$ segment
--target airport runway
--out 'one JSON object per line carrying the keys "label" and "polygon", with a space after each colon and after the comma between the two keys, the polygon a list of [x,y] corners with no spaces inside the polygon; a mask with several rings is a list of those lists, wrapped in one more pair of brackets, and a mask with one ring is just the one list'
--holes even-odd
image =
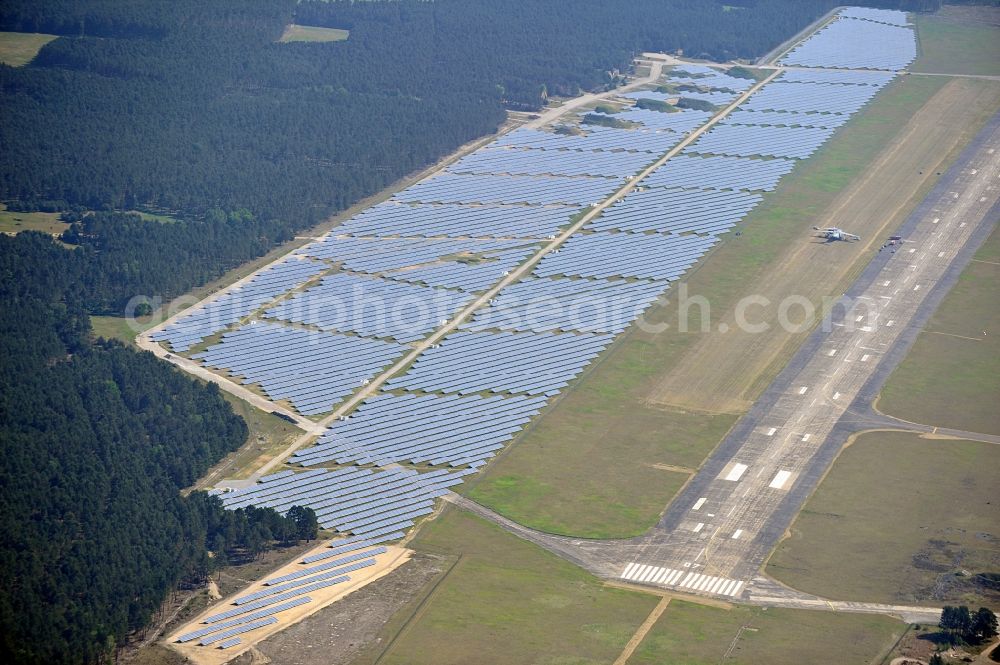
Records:
{"label": "airport runway", "polygon": [[[964,266],[973,251],[992,227],[1000,191],[1000,116],[995,116],[899,231],[908,243],[883,250],[845,297],[851,308],[813,335],[775,382],[673,503],[652,533],[623,547],[622,575],[631,581],[663,584],[706,593],[738,596],[758,570],[834,458],[847,433],[866,428],[868,412],[851,409],[856,398],[875,394],[903,353],[893,351],[899,341],[907,348],[912,340],[904,331],[917,331],[940,299],[930,297],[949,272]],[[638,572],[632,563],[657,567],[671,572]]]}
{"label": "airport runway", "polygon": [[[827,470],[850,433],[899,422],[872,411],[870,402],[1000,216],[1000,113],[987,124],[898,231],[908,242],[880,251],[842,300],[851,306],[839,309],[829,325],[818,328],[672,503],[651,533],[631,540],[597,541],[560,537],[531,532],[461,498],[456,502],[602,576],[621,581],[751,602],[810,606],[827,602],[785,588],[760,576],[760,568]],[[867,604],[845,604],[846,611],[877,611]],[[920,616],[937,611],[930,608],[912,608]]]}

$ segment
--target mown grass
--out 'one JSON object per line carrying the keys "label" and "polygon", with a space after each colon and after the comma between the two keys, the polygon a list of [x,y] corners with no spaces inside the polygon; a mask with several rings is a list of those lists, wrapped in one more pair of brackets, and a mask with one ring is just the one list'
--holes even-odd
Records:
{"label": "mown grass", "polygon": [[907,356],[889,378],[878,401],[879,410],[910,421],[969,431],[1000,434],[1000,411],[996,408],[1000,395],[1000,230],[994,230],[919,336]]}
{"label": "mown grass", "polygon": [[[667,323],[669,328],[658,333],[633,330],[606,352],[598,364],[552,407],[466,490],[471,498],[520,523],[546,531],[592,537],[619,537],[641,533],[652,525],[686,478],[651,468],[652,463],[697,467],[729,429],[737,416],[658,408],[647,403],[651,390],[665,377],[699,338],[699,332],[679,332],[675,309],[656,305],[645,316],[650,323]],[[837,194],[871,162],[922,105],[945,84],[945,79],[912,77],[898,81],[876,99],[815,156],[797,167],[741,225],[747,229],[742,238],[729,238],[687,278],[691,293],[706,296],[715,311],[729,311],[742,294],[749,293],[791,238],[807,231],[813,218],[823,213]],[[700,331],[699,309],[691,309],[690,330]],[[758,380],[760,390],[780,367],[772,367],[772,373]],[[705,367],[711,367],[712,358],[704,358]]]}
{"label": "mown grass", "polygon": [[977,585],[975,574],[1000,572],[1000,535],[997,528],[997,501],[996,469],[1000,467],[1000,446],[986,443],[944,439],[923,439],[914,433],[895,432],[865,433],[844,451],[791,527],[790,537],[779,545],[766,567],[766,572],[796,589],[835,599],[930,605],[957,604],[997,606],[1000,594]]}
{"label": "mown grass", "polygon": [[342,41],[348,39],[350,31],[341,29],[290,24],[286,28],[279,41],[284,42],[329,42]]}
{"label": "mown grass", "polygon": [[461,664],[604,664],[613,662],[659,599],[654,596],[603,586],[598,580],[577,567],[466,512],[451,508],[439,519],[426,523],[410,547],[460,559],[379,659],[380,665]]}
{"label": "mown grass", "polygon": [[57,38],[57,35],[34,33],[0,32],[0,63],[15,67],[26,65],[34,58],[45,44]]}
{"label": "mown grass", "polygon": [[22,231],[31,230],[52,234],[60,234],[68,228],[68,224],[59,220],[59,213],[33,212],[14,212],[6,210],[6,205],[0,203],[0,233],[17,233]]}
{"label": "mown grass", "polygon": [[[916,14],[916,23],[921,53],[910,69],[915,72],[980,75],[1000,75],[1000,26],[977,20],[972,16],[965,17],[966,11],[955,8],[946,8],[941,12],[934,14]],[[990,10],[984,8],[980,11],[993,11],[995,16],[1000,16],[1000,12],[995,7]]]}
{"label": "mown grass", "polygon": [[628,665],[716,665],[720,663],[755,665],[799,665],[805,663],[869,664],[886,654],[905,629],[905,625],[890,617],[769,608],[735,607],[729,610],[673,600],[628,661]]}

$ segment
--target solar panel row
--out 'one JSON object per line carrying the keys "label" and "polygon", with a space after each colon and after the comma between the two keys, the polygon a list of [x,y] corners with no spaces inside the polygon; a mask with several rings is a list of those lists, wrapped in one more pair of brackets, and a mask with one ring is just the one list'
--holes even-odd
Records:
{"label": "solar panel row", "polygon": [[175,352],[184,352],[207,337],[239,321],[290,289],[329,269],[328,265],[308,260],[302,260],[293,257],[271,265],[252,276],[246,283],[227,292],[217,299],[194,307],[162,330],[151,334],[153,341],[168,341]]}
{"label": "solar panel row", "polygon": [[718,241],[715,236],[641,234],[598,232],[571,237],[557,253],[549,253],[540,261],[533,274],[544,277],[559,275],[596,278],[621,277],[672,280],[677,279]]}
{"label": "solar panel row", "polygon": [[420,267],[385,273],[387,279],[425,284],[430,286],[459,289],[465,291],[474,292],[486,290],[539,249],[536,245],[516,249],[484,253],[480,262],[472,263],[457,261],[451,261]]}
{"label": "solar panel row", "polygon": [[267,317],[314,326],[328,331],[353,332],[366,337],[391,338],[404,343],[421,339],[436,328],[442,319],[446,319],[472,299],[470,295],[455,291],[421,286],[347,273],[339,273],[322,278],[321,283],[284,301],[264,313]]}
{"label": "solar panel row", "polygon": [[271,400],[287,400],[303,415],[313,415],[326,412],[402,354],[407,348],[397,343],[291,327],[260,321],[223,334],[220,342],[193,356],[209,367],[226,370],[234,377],[243,377],[243,384],[258,384]]}
{"label": "solar panel row", "polygon": [[376,205],[356,215],[335,229],[337,235],[431,237],[449,236],[456,237],[489,237],[544,238],[554,233],[562,226],[568,223],[570,217],[578,209],[574,206],[530,207],[519,205],[405,204],[388,201]]}
{"label": "solar panel row", "polygon": [[587,227],[596,230],[619,230],[632,232],[691,233],[718,235],[726,232],[759,203],[762,198],[759,194],[733,190],[691,189],[652,187],[631,193],[604,211]]}
{"label": "solar panel row", "polygon": [[767,110],[793,111],[803,113],[816,112],[850,114],[854,113],[867,103],[882,87],[874,85],[843,85],[835,86],[823,83],[803,82],[786,82],[779,78],[758,91],[742,104],[741,108],[754,111]]}
{"label": "solar panel row", "polygon": [[783,159],[755,159],[741,157],[679,155],[667,161],[644,181],[647,186],[724,189],[756,191],[773,191],[781,177],[790,172],[795,164],[795,160]]}
{"label": "solar panel row", "polygon": [[449,167],[449,172],[477,174],[558,175],[624,178],[635,174],[655,158],[647,152],[588,152],[543,150],[527,148],[503,148],[487,146],[470,154]]}
{"label": "solar panel row", "polygon": [[[441,495],[450,487],[460,483],[467,470],[455,472],[441,470],[419,473],[411,469],[393,468],[382,471],[350,467],[333,471],[322,469],[300,472],[272,483],[262,484],[222,495],[224,506],[230,510],[249,505],[274,508],[282,513],[294,505],[313,508],[322,527],[345,532],[349,531],[374,541],[388,534],[395,535],[413,524],[410,516],[388,515],[389,512],[416,503],[426,503]],[[307,454],[311,448],[300,452]]]}
{"label": "solar panel row", "polygon": [[[558,133],[553,131],[525,128],[518,128],[498,138],[492,145],[499,147],[519,147],[558,151],[570,150],[579,151],[615,151],[620,150],[653,153],[663,153],[678,142],[679,136],[673,132],[655,131],[647,129],[622,129],[591,125],[575,130],[581,133]],[[690,120],[690,115],[684,121]]]}
{"label": "solar panel row", "polygon": [[445,337],[437,348],[431,348],[420,357],[405,375],[387,381],[388,388],[466,394],[481,392],[506,393],[525,393],[535,395],[555,395],[570,382],[612,339],[612,335],[543,334],[468,332],[456,332]]}
{"label": "solar panel row", "polygon": [[448,203],[523,203],[539,205],[559,204],[588,205],[601,200],[620,185],[622,179],[584,177],[544,176],[472,175],[444,172],[422,181],[396,194],[395,200],[407,202]]}
{"label": "solar panel row", "polygon": [[756,156],[804,159],[812,155],[833,133],[834,129],[815,127],[798,127],[719,124],[703,135],[684,152],[748,157]]}
{"label": "solar panel row", "polygon": [[337,236],[332,233],[300,249],[296,253],[334,262],[341,265],[345,269],[360,272],[376,273],[440,261],[445,257],[463,254],[473,255],[494,250],[510,249],[524,244],[523,240],[437,238],[433,239],[415,238],[364,238],[348,236]]}
{"label": "solar panel row", "polygon": [[643,280],[568,279],[560,278],[548,279],[530,278],[504,289],[491,305],[478,311],[472,320],[459,327],[466,330],[498,330],[539,332],[566,331],[609,333],[617,334],[623,331],[658,297],[668,288],[668,282]]}
{"label": "solar panel row", "polygon": [[491,456],[516,434],[545,404],[545,398],[516,396],[511,398],[448,395],[381,394],[366,400],[348,420],[334,423],[314,446],[294,453],[291,462],[311,465],[326,462],[386,465],[395,462],[443,464],[463,464],[473,453],[478,460]]}

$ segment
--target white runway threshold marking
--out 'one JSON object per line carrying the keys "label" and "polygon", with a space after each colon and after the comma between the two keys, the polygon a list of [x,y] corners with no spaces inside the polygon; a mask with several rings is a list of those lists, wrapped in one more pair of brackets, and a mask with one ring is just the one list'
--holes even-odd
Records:
{"label": "white runway threshold marking", "polygon": [[636,582],[645,582],[670,586],[678,586],[682,588],[700,592],[731,597],[736,597],[743,589],[745,582],[722,577],[718,577],[680,570],[633,563],[628,563],[619,577]]}
{"label": "white runway threshold marking", "polygon": [[776,433],[777,429],[778,428],[770,427],[766,433],[767,436],[772,436]]}
{"label": "white runway threshold marking", "polygon": [[724,480],[737,482],[747,469],[749,467],[743,464],[734,463],[724,478]]}
{"label": "white runway threshold marking", "polygon": [[792,471],[783,470],[779,470],[769,485],[770,488],[779,489],[783,489],[788,480],[792,476]]}
{"label": "white runway threshold marking", "polygon": [[695,527],[691,530],[696,533],[700,532],[704,527],[704,523],[697,523]]}

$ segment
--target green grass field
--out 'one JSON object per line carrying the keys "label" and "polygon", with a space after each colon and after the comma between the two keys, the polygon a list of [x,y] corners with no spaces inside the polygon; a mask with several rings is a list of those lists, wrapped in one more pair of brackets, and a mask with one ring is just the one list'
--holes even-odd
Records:
{"label": "green grass field", "polygon": [[1000,593],[976,586],[973,576],[979,573],[1000,573],[1000,532],[997,521],[997,504],[1000,500],[995,474],[1000,465],[1000,445],[956,440],[928,440],[907,432],[876,432],[862,435],[844,451],[791,527],[791,536],[779,545],[768,564],[767,573],[797,589],[830,598],[892,603],[999,605]]}
{"label": "green grass field", "polygon": [[907,356],[890,377],[878,401],[879,410],[910,421],[969,431],[1000,434],[1000,411],[996,408],[1000,393],[1000,230],[995,229],[921,333]]}
{"label": "green grass field", "polygon": [[920,55],[910,69],[915,72],[985,75],[1000,75],[1000,9],[983,7],[972,8],[946,7],[936,14],[915,14],[920,46]]}
{"label": "green grass field", "polygon": [[[385,654],[372,653],[356,662],[368,663],[377,661],[380,665],[461,664],[600,664],[612,663],[659,600],[654,596],[607,587],[581,569],[466,512],[450,508],[443,517],[425,524],[411,547],[459,558],[457,563],[408,622]],[[393,635],[382,635],[384,645]]]}
{"label": "green grass field", "polygon": [[673,600],[628,661],[628,665],[716,665],[723,663],[754,665],[798,665],[806,663],[827,663],[869,665],[887,653],[905,629],[905,625],[890,617],[747,607],[738,607],[728,610]]}
{"label": "green grass field", "polygon": [[[666,322],[672,327],[657,334],[634,330],[626,334],[575,387],[554,405],[470,486],[469,496],[511,519],[534,528],[567,534],[606,537],[638,534],[651,526],[685,479],[683,475],[654,470],[651,464],[697,467],[728,430],[736,416],[665,410],[646,404],[652,386],[672,368],[697,339],[699,334],[678,332],[675,310],[656,306],[646,314],[650,323]],[[744,236],[737,241],[729,239],[687,278],[691,293],[704,295],[717,311],[728,311],[736,301],[772,263],[790,237],[803,233],[811,219],[824,210],[841,190],[890,142],[902,126],[947,81],[937,77],[908,77],[890,87],[815,156],[801,165],[746,219]],[[757,381],[761,391],[779,367]],[[700,326],[695,307],[691,324],[696,331]]]}
{"label": "green grass field", "polygon": [[0,32],[0,63],[15,67],[23,66],[31,61],[45,44],[57,38],[57,35],[33,33],[5,32]]}
{"label": "green grass field", "polygon": [[33,212],[11,212],[6,209],[6,205],[0,203],[0,233],[16,233],[27,230],[33,230],[53,234],[61,234],[69,225],[59,220],[59,213]]}
{"label": "green grass field", "polygon": [[286,28],[279,41],[284,42],[327,42],[342,41],[348,39],[349,35],[348,30],[290,24]]}

